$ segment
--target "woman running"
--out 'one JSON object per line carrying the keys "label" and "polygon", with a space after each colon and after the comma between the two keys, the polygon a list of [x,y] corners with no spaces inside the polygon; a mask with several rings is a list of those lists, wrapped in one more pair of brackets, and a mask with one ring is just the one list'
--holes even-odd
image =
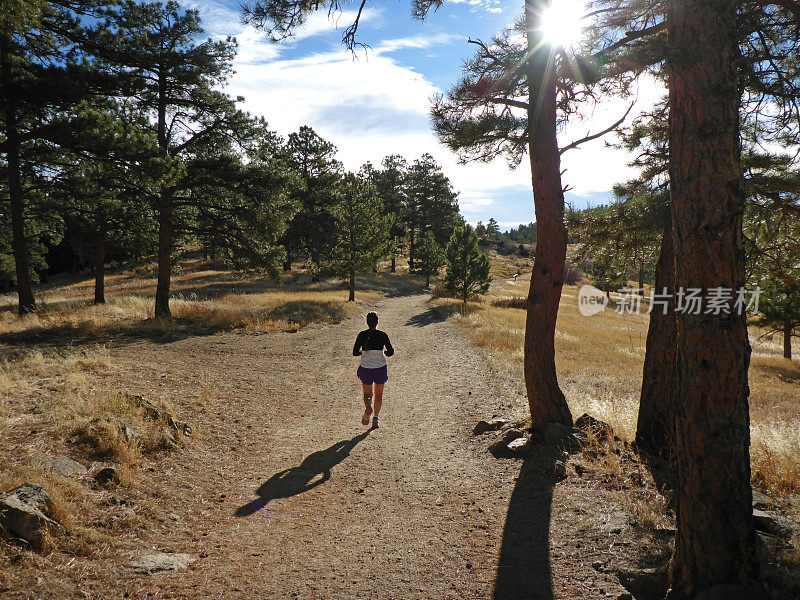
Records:
{"label": "woman running", "polygon": [[353,350],[353,356],[361,356],[360,365],[357,371],[357,376],[362,381],[365,409],[362,419],[362,425],[368,425],[370,416],[373,412],[372,400],[373,396],[373,384],[375,399],[372,427],[377,429],[380,425],[378,417],[382,404],[382,396],[384,385],[388,379],[386,356],[392,356],[394,351],[386,333],[376,329],[378,322],[378,315],[374,312],[369,312],[366,317],[368,329],[358,333]]}

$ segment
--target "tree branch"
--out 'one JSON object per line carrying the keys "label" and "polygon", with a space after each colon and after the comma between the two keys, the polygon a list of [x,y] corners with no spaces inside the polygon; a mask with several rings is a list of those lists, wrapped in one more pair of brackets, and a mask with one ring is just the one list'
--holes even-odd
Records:
{"label": "tree branch", "polygon": [[559,154],[562,154],[569,150],[573,149],[584,143],[601,137],[618,127],[627,117],[635,105],[634,101],[621,118],[616,122],[603,130],[580,139],[573,142],[559,150]]}
{"label": "tree branch", "polygon": [[498,97],[494,98],[488,98],[486,102],[490,102],[494,104],[499,104],[511,107],[519,108],[524,110],[528,110],[529,104],[525,102],[517,100]]}

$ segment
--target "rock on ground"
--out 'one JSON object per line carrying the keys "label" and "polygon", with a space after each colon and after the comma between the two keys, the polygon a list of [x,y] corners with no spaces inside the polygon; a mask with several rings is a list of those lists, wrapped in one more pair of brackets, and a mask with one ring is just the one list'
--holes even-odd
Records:
{"label": "rock on ground", "polygon": [[591,431],[598,439],[605,440],[609,440],[613,439],[614,435],[612,427],[607,423],[593,417],[586,413],[585,413],[575,421],[575,426],[580,429]]}
{"label": "rock on ground", "polygon": [[41,462],[44,467],[51,470],[59,472],[64,475],[69,476],[77,475],[78,476],[85,475],[88,471],[87,467],[67,457],[60,456],[54,457],[48,457],[43,458]]}
{"label": "rock on ground", "polygon": [[26,483],[13,490],[0,496],[0,525],[2,529],[31,543],[38,550],[42,549],[47,532],[56,529],[58,525],[52,518],[53,505],[50,497],[44,488],[36,484]]}
{"label": "rock on ground", "polygon": [[95,481],[100,485],[104,485],[111,484],[115,485],[120,483],[120,479],[117,470],[113,467],[104,467],[97,472],[94,476]]}
{"label": "rock on ground", "polygon": [[480,435],[487,432],[499,430],[508,423],[508,420],[504,418],[495,418],[490,421],[482,420],[477,422],[473,430],[473,435]]}
{"label": "rock on ground", "polygon": [[511,428],[506,430],[489,446],[488,450],[496,457],[505,456],[508,452],[508,444],[513,441],[524,436],[524,433],[521,429]]}
{"label": "rock on ground", "polygon": [[172,553],[156,553],[154,554],[146,555],[131,563],[131,566],[135,572],[142,574],[150,574],[163,571],[175,571],[187,568],[195,559],[188,554]]}

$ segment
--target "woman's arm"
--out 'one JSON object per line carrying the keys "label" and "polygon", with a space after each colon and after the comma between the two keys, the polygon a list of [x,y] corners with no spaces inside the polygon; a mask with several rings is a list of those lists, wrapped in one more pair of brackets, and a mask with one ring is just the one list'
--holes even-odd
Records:
{"label": "woman's arm", "polygon": [[362,345],[362,333],[359,333],[356,339],[353,349],[353,356],[359,356],[362,354],[360,349]]}
{"label": "woman's arm", "polygon": [[385,353],[386,356],[391,356],[394,354],[394,350],[387,334],[385,334],[385,344],[386,348]]}

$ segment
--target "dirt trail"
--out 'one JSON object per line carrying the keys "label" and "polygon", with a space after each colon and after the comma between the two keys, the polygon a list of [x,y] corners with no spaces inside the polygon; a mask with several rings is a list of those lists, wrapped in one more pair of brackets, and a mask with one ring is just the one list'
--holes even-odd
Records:
{"label": "dirt trail", "polygon": [[[198,558],[187,571],[141,576],[122,568],[94,574],[123,598],[216,598],[385,599],[617,597],[624,589],[591,567],[594,557],[578,524],[588,515],[604,511],[573,486],[557,486],[554,499],[547,475],[548,456],[522,462],[494,460],[469,430],[476,420],[497,413],[510,384],[492,372],[477,350],[426,304],[424,295],[388,298],[374,305],[397,352],[389,365],[381,429],[369,431],[359,423],[362,408],[351,342],[364,326],[361,316],[335,326],[307,328],[295,333],[261,335],[227,334],[190,338],[162,345],[146,340],[113,349],[121,386],[174,399],[178,409],[200,426],[194,447],[159,461],[148,475],[161,494],[159,510],[178,518],[150,531],[147,548],[131,548],[128,560],[146,551],[186,552]],[[213,389],[211,396],[203,405],[183,400],[186,389]]]}

